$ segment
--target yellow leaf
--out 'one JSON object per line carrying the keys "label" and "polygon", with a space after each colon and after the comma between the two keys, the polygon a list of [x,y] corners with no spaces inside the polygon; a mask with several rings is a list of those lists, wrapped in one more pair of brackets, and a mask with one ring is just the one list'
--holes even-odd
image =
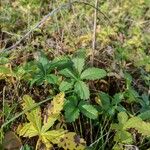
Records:
{"label": "yellow leaf", "polygon": [[[42,134],[42,138],[43,139],[50,142],[50,143],[55,144],[59,143],[61,138],[65,137],[64,136],[66,132],[67,134],[67,130],[60,129],[58,130],[54,130],[48,131]],[[45,142],[43,140],[42,140],[43,142],[44,144]]]}
{"label": "yellow leaf", "polygon": [[42,128],[42,132],[46,132],[54,123],[58,118],[60,114],[62,109],[63,109],[64,101],[64,93],[59,93],[61,94],[56,95],[49,106],[47,110],[47,112],[45,116],[44,117],[44,124]]}
{"label": "yellow leaf", "polygon": [[44,116],[43,125],[42,127],[41,116],[41,111],[39,105],[38,107],[34,107],[37,105],[32,99],[30,96],[26,95],[23,97],[24,101],[23,106],[23,110],[28,110],[32,108],[34,108],[30,111],[25,113],[27,117],[27,118],[30,122],[18,127],[17,132],[20,136],[32,138],[31,137],[37,136],[39,137],[36,145],[36,150],[41,149],[43,149],[43,143],[44,145],[44,149],[47,150],[52,149],[54,144],[56,144],[60,147],[64,148],[65,150],[69,149],[70,150],[76,149],[74,150],[84,150],[85,148],[85,141],[74,133],[72,132],[70,133],[69,134],[67,130],[61,129],[48,131],[50,128],[59,117],[60,114],[64,104],[64,93],[60,93],[54,97],[47,111],[47,114]]}
{"label": "yellow leaf", "polygon": [[33,123],[26,123],[22,126],[19,126],[17,130],[17,133],[21,136],[26,137],[30,137],[28,138],[33,137],[38,135],[38,131],[36,129],[32,124]]}
{"label": "yellow leaf", "polygon": [[80,138],[80,136],[76,135],[77,134],[73,132],[69,132],[67,133],[61,138],[59,144],[58,142],[58,146],[64,148],[64,150],[69,150],[67,149],[72,150],[84,150],[86,145],[86,141],[85,143],[84,139]]}
{"label": "yellow leaf", "polygon": [[27,109],[34,108],[30,111],[25,113],[27,117],[28,120],[32,123],[36,130],[40,132],[41,128],[41,111],[40,107],[37,107],[33,108],[36,104],[32,98],[30,96],[26,95],[23,97],[23,101],[24,101],[22,105],[23,106],[23,110],[29,110]]}
{"label": "yellow leaf", "polygon": [[7,65],[0,65],[0,79],[4,79],[4,78],[13,76],[13,74],[10,68],[9,69],[9,65],[5,64]]}
{"label": "yellow leaf", "polygon": [[45,136],[41,136],[40,143],[38,140],[36,147],[38,148],[36,149],[41,149],[41,145],[44,144],[45,145],[45,149],[43,150],[47,149],[45,150],[49,150],[53,148],[53,146]]}

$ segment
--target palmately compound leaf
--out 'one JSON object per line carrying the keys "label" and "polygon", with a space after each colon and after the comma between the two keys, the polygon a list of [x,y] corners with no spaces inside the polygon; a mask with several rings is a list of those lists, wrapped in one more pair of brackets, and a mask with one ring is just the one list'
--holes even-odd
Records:
{"label": "palmately compound leaf", "polygon": [[80,138],[80,136],[76,135],[77,134],[73,132],[69,132],[67,133],[61,138],[59,144],[58,142],[58,146],[63,148],[65,150],[69,150],[67,149],[72,150],[85,150],[86,142],[85,143],[84,139]]}
{"label": "palmately compound leaf", "polygon": [[126,130],[124,127],[125,124],[128,120],[128,115],[124,112],[120,112],[118,115],[118,119],[119,123],[118,124],[114,123],[116,124],[112,124],[111,129],[116,130],[115,137],[114,135],[114,140],[116,143],[131,144],[133,140],[133,138],[131,134],[132,133],[130,133],[127,131]]}
{"label": "palmately compound leaf", "polygon": [[112,124],[112,129],[115,129],[116,131],[116,133],[114,139],[115,141],[121,143],[128,144],[132,143],[133,139],[132,135],[127,131],[131,128],[133,128],[137,130],[137,132],[138,132],[144,136],[150,137],[150,123],[145,122],[139,117],[132,117],[128,119],[128,115],[124,112],[120,112],[118,115],[118,117],[119,123],[117,124]]}
{"label": "palmately compound leaf", "polygon": [[97,112],[96,107],[95,109],[92,105],[84,103],[84,101],[82,104],[82,101],[80,105],[79,103],[79,108],[82,113],[89,118],[94,119],[96,119],[98,116],[98,110]]}
{"label": "palmately compound leaf", "polygon": [[144,136],[150,137],[150,123],[146,122],[144,122],[141,118],[137,117],[134,117],[130,118],[127,122],[124,127],[125,129],[134,128],[140,133]]}
{"label": "palmately compound leaf", "polygon": [[44,132],[48,130],[54,123],[58,118],[60,113],[61,113],[62,108],[63,110],[64,100],[64,95],[65,97],[64,93],[59,93],[61,94],[56,95],[52,101],[51,102],[51,103],[48,108],[47,111],[46,115],[44,117],[44,124],[42,128],[42,132]]}
{"label": "palmately compound leaf", "polygon": [[74,86],[75,91],[81,99],[85,99],[84,100],[89,98],[90,94],[89,91],[89,87],[82,81],[77,81]]}
{"label": "palmately compound leaf", "polygon": [[75,68],[78,72],[80,75],[82,71],[84,66],[84,62],[85,62],[84,58],[76,57],[72,59],[73,63],[73,64]]}
{"label": "palmately compound leaf", "polygon": [[41,110],[39,106],[37,107],[35,107],[36,103],[35,102],[30,96],[26,95],[23,97],[23,102],[22,107],[23,105],[23,110],[33,109],[30,111],[28,111],[24,114],[26,114],[27,118],[33,125],[37,131],[40,131],[41,129]]}
{"label": "palmately compound leaf", "polygon": [[100,79],[106,76],[107,74],[105,70],[93,67],[91,68],[89,68],[83,71],[81,75],[81,79],[91,80],[95,80]]}
{"label": "palmately compound leaf", "polygon": [[[64,93],[59,93],[61,94],[56,95],[51,102],[48,109],[47,108],[47,113],[45,114],[43,122],[43,126],[40,128],[39,128],[41,125],[41,120],[40,107],[36,105],[34,104],[36,104],[32,99],[32,98],[26,95],[24,98],[23,108],[24,110],[28,110],[33,107],[36,107],[26,113],[29,123],[24,123],[23,126],[19,126],[17,130],[17,131],[20,136],[32,138],[31,137],[37,136],[39,137],[36,145],[36,150],[41,149],[41,147],[44,144],[46,150],[52,149],[54,144],[56,144],[60,147],[64,148],[65,150],[69,149],[71,150],[72,148],[77,150],[79,149],[84,150],[85,148],[85,142],[84,140],[79,138],[75,133],[70,133],[66,130],[62,129],[53,130],[49,130],[50,128],[58,118],[63,108],[64,102]],[[37,117],[36,120],[35,122],[35,117]],[[40,125],[36,124],[39,122]],[[66,144],[62,143],[65,142]]]}

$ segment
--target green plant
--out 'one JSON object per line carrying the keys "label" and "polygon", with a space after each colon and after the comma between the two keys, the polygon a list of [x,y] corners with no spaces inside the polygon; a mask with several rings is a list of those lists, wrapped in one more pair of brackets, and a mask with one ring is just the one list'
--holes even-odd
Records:
{"label": "green plant", "polygon": [[142,117],[142,120],[149,120],[150,118],[150,106],[149,95],[145,93],[143,94],[142,95],[138,102],[140,103],[141,107],[140,111],[139,109],[140,114],[138,115],[141,119]]}
{"label": "green plant", "polygon": [[22,148],[22,150],[32,150],[32,148],[27,144],[25,144]]}
{"label": "green plant", "polygon": [[138,101],[139,97],[140,97],[137,91],[133,88],[132,84],[133,80],[132,76],[128,73],[124,73],[124,77],[126,82],[126,90],[124,92],[124,97],[129,103]]}
{"label": "green plant", "polygon": [[114,141],[117,143],[114,145],[114,149],[120,149],[118,148],[122,149],[122,146],[125,144],[132,144],[134,140],[133,141],[133,137],[132,135],[129,131],[130,128],[132,128],[136,129],[139,133],[143,135],[143,136],[150,137],[150,123],[145,122],[139,117],[135,117],[137,116],[129,118],[127,114],[125,112],[121,112],[119,113],[118,114],[118,124],[112,124],[112,125],[111,129],[116,131],[114,138]]}
{"label": "green plant", "polygon": [[[50,105],[49,105],[45,115],[44,114],[43,124],[42,122],[41,111],[40,107],[37,107],[29,112],[26,112],[26,115],[29,122],[23,124],[23,126],[20,125],[18,128],[18,131],[17,131],[20,136],[27,137],[31,138],[32,137],[38,136],[38,140],[36,145],[36,149],[40,149],[41,144],[43,143],[46,147],[46,149],[49,149],[53,147],[53,144],[57,144],[59,147],[63,147],[65,149],[85,149],[85,142],[84,140],[79,138],[79,136],[76,136],[76,134],[72,132],[68,132],[68,131],[63,129],[49,130],[54,124],[55,122],[59,117],[64,104],[64,93],[60,93],[52,100]],[[26,110],[37,104],[32,100],[31,96],[25,95],[23,99],[24,101],[22,105],[23,106],[23,110]],[[76,139],[77,137],[78,139],[78,140]]]}
{"label": "green plant", "polygon": [[50,62],[46,57],[42,56],[41,56],[37,62],[36,64],[37,68],[37,72],[32,75],[31,85],[35,84],[36,83],[38,85],[40,85],[44,83],[48,84],[46,83],[56,84],[58,80],[58,78],[55,74],[51,73],[55,68],[56,67],[53,62]]}
{"label": "green plant", "polygon": [[84,100],[89,99],[90,95],[89,87],[88,86],[85,82],[85,80],[97,80],[103,78],[107,75],[106,71],[103,69],[101,69],[93,67],[87,68],[85,70],[85,59],[82,57],[79,56],[72,58],[73,66],[69,68],[66,68],[58,72],[66,78],[61,82],[61,83],[59,87],[60,91],[65,91],[69,90],[73,88],[75,93],[82,99]]}
{"label": "green plant", "polygon": [[98,116],[98,112],[94,106],[89,104],[87,101],[84,101],[79,98],[80,97],[73,95],[75,96],[72,96],[68,97],[64,108],[65,112],[65,116],[67,121],[69,122],[73,122],[74,121],[79,117],[80,113],[84,114],[87,117],[92,119],[96,119]]}
{"label": "green plant", "polygon": [[115,115],[116,112],[126,111],[126,110],[121,104],[121,102],[123,98],[123,93],[117,93],[112,97],[107,94],[108,93],[101,92],[98,96],[98,97],[97,101],[100,106],[101,107],[98,107],[99,112],[102,114],[104,114],[111,117]]}
{"label": "green plant", "polygon": [[[56,60],[49,61],[44,54],[40,54],[42,55],[38,57],[40,58],[37,58],[37,61],[29,63],[29,64],[28,66],[28,62],[25,67],[27,73],[31,74],[31,85],[36,84],[36,85],[40,85],[45,83],[46,84],[56,84],[58,83],[58,79],[59,77],[55,75],[55,70],[61,68],[61,69],[65,67],[70,65],[67,59],[63,59],[59,60],[55,59]],[[32,70],[31,68],[32,65]],[[30,65],[31,63],[31,67]]]}

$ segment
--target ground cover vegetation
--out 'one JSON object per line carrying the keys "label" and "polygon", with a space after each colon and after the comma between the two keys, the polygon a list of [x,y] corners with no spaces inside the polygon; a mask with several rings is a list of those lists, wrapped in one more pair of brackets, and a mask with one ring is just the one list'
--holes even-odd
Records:
{"label": "ground cover vegetation", "polygon": [[0,8],[0,116],[0,149],[5,150],[47,150],[51,149],[60,150],[117,150],[146,150],[150,149],[150,0],[86,0],[80,1],[74,0],[6,0],[1,2]]}

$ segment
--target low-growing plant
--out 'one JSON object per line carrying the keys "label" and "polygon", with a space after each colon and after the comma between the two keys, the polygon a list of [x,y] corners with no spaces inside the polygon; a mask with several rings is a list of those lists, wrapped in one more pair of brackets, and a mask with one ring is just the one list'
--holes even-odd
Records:
{"label": "low-growing plant", "polygon": [[[64,104],[64,93],[61,93],[56,96],[53,99],[49,105],[45,113],[43,121],[42,122],[41,110],[39,106],[33,109],[29,112],[27,112],[25,113],[29,122],[24,123],[22,126],[20,124],[17,131],[20,136],[31,138],[32,137],[38,136],[38,140],[36,146],[36,150],[38,149],[42,146],[42,142],[45,145],[46,149],[54,148],[53,147],[53,145],[56,144],[59,146],[57,147],[61,147],[65,149],[76,149],[81,150],[85,149],[85,144],[86,144],[84,140],[78,136],[73,132],[69,132],[66,130],[65,130],[62,128],[54,130],[54,129],[49,130],[54,124],[59,117]],[[23,104],[22,104],[24,112],[26,110],[27,110],[36,105],[36,103],[32,99],[30,96],[26,95],[23,98]]]}
{"label": "low-growing plant", "polygon": [[126,111],[126,110],[121,104],[122,99],[123,101],[123,93],[117,93],[112,97],[106,93],[102,92],[98,95],[97,99],[97,103],[101,106],[99,107],[98,108],[98,109],[101,114],[105,114],[106,116],[113,117],[116,113],[117,112]]}
{"label": "low-growing plant", "polygon": [[140,112],[138,116],[141,118],[143,119],[141,120],[149,120],[150,118],[150,100],[149,102],[150,96],[148,94],[144,93],[143,93],[141,97],[138,101],[140,103],[141,107],[142,108],[138,111]]}
{"label": "low-growing plant", "polygon": [[59,76],[57,75],[56,74],[57,70],[65,68],[70,66],[70,62],[69,59],[66,58],[62,59],[55,59],[50,61],[43,53],[40,53],[39,56],[37,56],[36,60],[31,61],[26,63],[23,67],[21,66],[16,69],[18,72],[22,72],[23,74],[23,79],[29,81],[31,86],[34,84],[38,85],[47,84],[57,85],[58,83]]}
{"label": "low-growing plant", "polygon": [[40,56],[36,63],[35,62],[37,69],[36,67],[36,71],[32,73],[32,77],[31,84],[32,85],[36,83],[36,85],[40,85],[44,83],[48,84],[48,83],[52,84],[56,84],[58,80],[58,77],[53,73],[51,72],[56,68],[56,64],[50,61],[44,56]]}
{"label": "low-growing plant", "polygon": [[79,97],[74,95],[75,96],[70,96],[68,97],[64,108],[65,112],[65,116],[67,121],[69,122],[73,122],[74,121],[79,117],[80,113],[84,114],[87,117],[91,119],[96,119],[98,116],[98,112],[96,108],[92,105],[89,104],[89,102],[81,100]]}
{"label": "low-growing plant", "polygon": [[114,149],[123,149],[123,145],[128,144],[132,144],[134,140],[133,141],[133,136],[129,130],[129,129],[133,128],[139,133],[143,135],[143,136],[150,137],[150,123],[144,122],[141,118],[136,116],[134,117],[129,118],[127,114],[124,112],[120,112],[118,115],[118,124],[112,124],[112,125],[111,129],[116,131],[114,138],[114,141],[117,143],[114,145]]}
{"label": "low-growing plant", "polygon": [[81,99],[85,100],[90,98],[90,93],[89,88],[85,81],[88,80],[97,80],[103,78],[107,75],[106,71],[103,69],[101,69],[93,67],[85,68],[85,59],[81,56],[82,57],[79,56],[72,58],[73,65],[72,67],[63,69],[64,70],[62,70],[58,72],[66,78],[61,82],[61,83],[59,87],[60,91],[66,91],[72,89],[74,89],[74,91]]}

